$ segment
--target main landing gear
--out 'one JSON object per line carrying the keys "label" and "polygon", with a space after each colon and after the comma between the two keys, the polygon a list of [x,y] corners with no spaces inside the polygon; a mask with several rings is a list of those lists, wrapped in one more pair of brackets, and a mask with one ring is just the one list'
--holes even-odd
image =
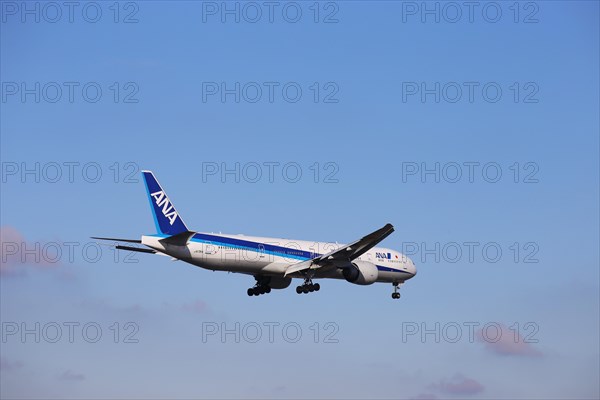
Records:
{"label": "main landing gear", "polygon": [[271,287],[257,284],[257,285],[253,287],[248,289],[247,292],[248,296],[257,296],[271,292]]}
{"label": "main landing gear", "polygon": [[306,294],[310,292],[319,291],[320,289],[320,284],[318,283],[312,283],[312,279],[310,277],[306,276],[303,284],[299,286],[297,286],[296,290],[297,294],[302,294],[302,293]]}
{"label": "main landing gear", "polygon": [[398,282],[394,282],[393,284],[394,288],[394,292],[392,294],[392,298],[395,299],[400,299],[401,296],[399,292],[398,293],[398,289],[399,283]]}
{"label": "main landing gear", "polygon": [[271,288],[268,284],[264,277],[254,276],[257,281],[256,285],[253,287],[248,289],[247,292],[248,296],[257,296],[271,292]]}

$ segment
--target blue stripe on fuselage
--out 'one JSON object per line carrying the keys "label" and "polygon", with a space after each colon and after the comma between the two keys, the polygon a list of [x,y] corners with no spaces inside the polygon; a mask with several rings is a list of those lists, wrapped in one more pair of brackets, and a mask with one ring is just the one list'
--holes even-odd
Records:
{"label": "blue stripe on fuselage", "polygon": [[247,249],[272,255],[301,260],[307,260],[321,255],[322,254],[308,252],[303,250],[280,246],[273,245],[265,243],[261,243],[233,238],[207,234],[196,233],[191,240],[197,242],[209,244],[223,244],[233,248],[243,249]]}
{"label": "blue stripe on fuselage", "polygon": [[[262,243],[210,234],[196,233],[190,240],[194,242],[218,245],[225,245],[232,248],[241,249],[246,249],[266,254],[301,260],[308,260],[322,255],[322,254],[281,246],[272,245],[267,243]],[[383,271],[403,273],[409,274],[409,272],[383,266],[377,265],[378,270]],[[155,234],[149,236],[162,237],[168,237],[168,235]]]}

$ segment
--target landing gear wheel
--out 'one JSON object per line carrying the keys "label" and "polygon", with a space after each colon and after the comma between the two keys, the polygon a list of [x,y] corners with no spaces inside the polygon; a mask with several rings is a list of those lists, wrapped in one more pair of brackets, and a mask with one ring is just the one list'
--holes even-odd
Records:
{"label": "landing gear wheel", "polygon": [[265,294],[270,293],[272,288],[269,285],[271,278],[259,275],[255,275],[256,283],[253,288],[249,288],[247,292],[249,296],[257,296]]}
{"label": "landing gear wheel", "polygon": [[320,285],[317,283],[313,284],[311,279],[314,274],[315,273],[310,273],[312,274],[308,274],[304,275],[304,283],[301,285],[297,286],[296,291],[299,294],[303,293],[305,294],[316,291],[320,290]]}
{"label": "landing gear wheel", "polygon": [[392,298],[395,299],[399,299],[400,297],[400,293],[392,293]]}

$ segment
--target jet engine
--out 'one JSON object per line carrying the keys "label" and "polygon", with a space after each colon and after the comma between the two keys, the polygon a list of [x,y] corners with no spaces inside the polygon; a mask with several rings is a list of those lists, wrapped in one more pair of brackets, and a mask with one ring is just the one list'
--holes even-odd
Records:
{"label": "jet engine", "polygon": [[288,287],[291,284],[292,278],[285,277],[269,277],[267,285],[273,289],[284,289]]}
{"label": "jet engine", "polygon": [[376,265],[372,263],[364,261],[353,261],[349,267],[343,269],[343,276],[348,282],[353,283],[359,285],[369,285],[375,282],[378,278],[378,270]]}

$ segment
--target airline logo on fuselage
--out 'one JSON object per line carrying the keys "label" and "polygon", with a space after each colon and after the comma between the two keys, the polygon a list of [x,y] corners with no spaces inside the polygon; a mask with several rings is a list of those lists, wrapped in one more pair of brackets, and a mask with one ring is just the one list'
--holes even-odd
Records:
{"label": "airline logo on fuselage", "polygon": [[376,252],[376,257],[379,258],[387,259],[391,259],[391,253],[384,253]]}
{"label": "airline logo on fuselage", "polygon": [[166,195],[162,190],[151,194],[151,195],[155,200],[156,205],[160,208],[162,207],[162,212],[164,216],[168,219],[171,225],[173,225],[178,215],[171,203],[169,201]]}

